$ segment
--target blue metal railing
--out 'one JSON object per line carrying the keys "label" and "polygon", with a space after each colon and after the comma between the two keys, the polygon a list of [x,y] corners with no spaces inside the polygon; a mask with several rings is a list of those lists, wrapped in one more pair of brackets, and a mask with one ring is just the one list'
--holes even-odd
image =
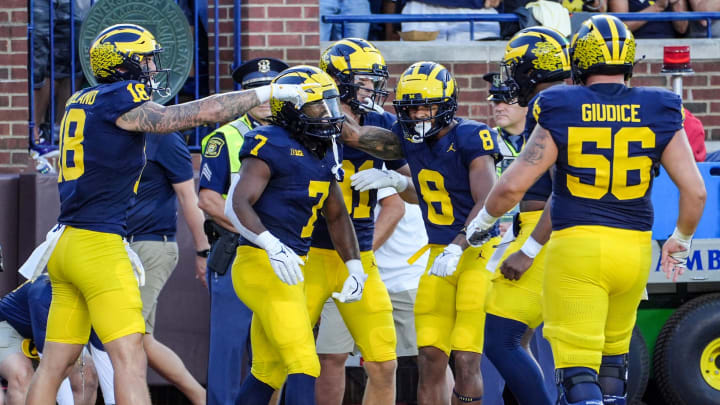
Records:
{"label": "blue metal railing", "polygon": [[[340,24],[343,32],[345,23],[390,23],[413,22],[468,22],[470,26],[470,40],[474,40],[474,22],[512,22],[519,21],[519,17],[512,13],[501,13],[499,14],[381,14],[359,15],[322,15],[321,20],[325,23],[335,23]],[[659,12],[657,13],[607,13],[624,20],[665,21],[688,20],[707,20],[707,37],[712,38],[711,27],[711,21],[720,19],[720,12]]]}
{"label": "blue metal railing", "polygon": [[[28,7],[30,11],[27,29],[28,47],[28,112],[29,148],[43,154],[56,148],[59,141],[55,132],[56,120],[55,46],[56,11],[54,6],[57,0],[28,0]],[[47,108],[49,112],[48,121],[49,133],[45,134],[48,138],[43,144],[38,144],[35,139],[36,128],[41,124],[35,121],[36,108],[35,82],[34,73],[36,68],[35,63],[34,41],[37,35],[49,35],[49,60],[48,77],[44,78],[49,81],[49,104]],[[194,47],[194,85],[192,91],[196,99],[201,97],[201,81],[200,48],[197,44],[197,40],[200,36],[200,25],[208,26],[207,16],[208,4],[207,0],[196,0],[193,7],[191,20],[194,28],[194,36],[196,43]],[[77,40],[78,34],[75,29],[76,19],[75,13],[76,9],[75,1],[71,0],[69,4],[70,30],[70,87],[72,94],[86,81],[77,79],[74,74],[77,70],[76,55],[79,50]],[[241,0],[234,0],[234,21],[238,22],[234,27],[234,62],[232,69],[241,64],[241,28],[239,23],[241,15]],[[40,2],[46,2],[48,6],[49,32],[39,33],[33,11]],[[219,35],[215,35],[213,43],[214,72],[215,78],[212,86],[215,93],[220,92],[220,56]],[[201,137],[204,133],[200,128],[196,128],[188,143],[192,152],[199,152]],[[219,34],[219,0],[212,0],[214,8],[214,32]],[[174,103],[179,103],[177,94],[174,99]],[[90,6],[94,5],[95,0],[90,0]],[[174,0],[177,4],[180,0]],[[43,120],[45,116],[38,119]]]}

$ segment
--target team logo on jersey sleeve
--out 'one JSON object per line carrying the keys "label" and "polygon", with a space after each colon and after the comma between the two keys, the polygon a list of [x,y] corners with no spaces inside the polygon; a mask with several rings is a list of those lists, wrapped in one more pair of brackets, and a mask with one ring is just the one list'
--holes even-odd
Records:
{"label": "team logo on jersey sleeve", "polygon": [[223,139],[217,138],[213,138],[208,141],[208,143],[206,147],[204,156],[208,158],[214,158],[219,156],[223,146],[224,146],[225,142]]}

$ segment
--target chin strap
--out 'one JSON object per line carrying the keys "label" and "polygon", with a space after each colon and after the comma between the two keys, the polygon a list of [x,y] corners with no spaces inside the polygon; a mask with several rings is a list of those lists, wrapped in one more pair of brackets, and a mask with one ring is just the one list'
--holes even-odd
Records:
{"label": "chin strap", "polygon": [[337,181],[341,182],[344,177],[344,171],[342,168],[342,164],[339,159],[339,153],[338,148],[335,137],[331,138],[333,156],[334,156],[335,165],[332,167],[331,172],[335,177]]}

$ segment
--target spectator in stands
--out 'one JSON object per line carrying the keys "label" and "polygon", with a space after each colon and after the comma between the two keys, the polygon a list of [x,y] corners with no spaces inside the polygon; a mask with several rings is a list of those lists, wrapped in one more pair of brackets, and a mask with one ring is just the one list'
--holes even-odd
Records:
{"label": "spectator in stands", "polygon": [[[320,41],[334,41],[350,37],[355,38],[368,39],[369,23],[352,23],[344,24],[344,31],[342,24],[337,24],[325,23],[320,20]],[[369,0],[320,0],[319,5],[319,9],[320,19],[324,15],[364,15],[371,14]]]}
{"label": "spectator in stands", "polygon": [[607,0],[562,0],[562,4],[570,13],[577,12],[607,12]]}
{"label": "spectator in stands", "polygon": [[204,215],[198,207],[198,200],[194,186],[192,159],[183,137],[178,132],[168,135],[146,134],[145,152],[147,161],[141,176],[134,205],[130,209],[127,222],[128,242],[139,257],[145,270],[145,284],[140,288],[145,324],[143,343],[148,359],[149,366],[180,389],[194,405],[205,404],[205,390],[193,377],[185,367],[181,359],[169,348],[155,339],[153,333],[155,324],[158,296],[178,263],[178,245],[175,239],[178,201],[193,238],[195,250],[195,278],[205,284],[205,265],[210,246],[203,230]]}
{"label": "spectator in stands", "polygon": [[[498,14],[494,8],[499,6],[502,0],[412,0],[407,2],[401,14],[476,14],[481,13]],[[468,22],[436,22],[428,23],[408,22],[402,24],[402,32],[414,31],[429,32],[439,31],[436,40],[459,41],[465,41],[470,40],[470,30]],[[495,39],[500,38],[500,26],[498,22],[475,22],[473,39]]]}
{"label": "spectator in stands", "polygon": [[[636,21],[625,21],[626,25],[630,28],[636,38],[671,38],[685,35],[688,29],[688,21],[684,20],[680,21],[651,21],[640,20]],[[688,11],[688,7],[687,0],[608,0],[608,12],[638,12],[642,13],[672,11],[677,12]]]}
{"label": "spectator in stands", "polygon": [[[70,78],[73,74],[76,78],[76,88],[80,87],[79,80],[83,79],[79,56],[80,51],[78,41],[81,25],[90,8],[90,0],[74,0],[73,15],[70,14],[70,0],[51,0],[54,8],[54,26],[50,19],[50,2],[46,0],[36,0],[33,4],[34,32],[33,48],[34,108],[34,118],[36,126],[36,141],[50,144],[53,132],[57,134],[66,101],[70,96],[72,91]],[[54,70],[54,95],[55,117],[49,117],[48,112],[50,104],[51,88],[50,80],[51,70]],[[71,25],[74,25],[75,44],[75,70],[71,73]],[[53,43],[49,42],[51,26],[53,30]],[[50,52],[53,51],[54,65],[50,65],[51,61]]]}
{"label": "spectator in stands", "polygon": [[[690,11],[716,12],[720,11],[720,1],[716,0],[688,0]],[[699,21],[690,21],[689,36],[694,37],[707,37],[707,20],[701,20]],[[713,20],[711,24],[711,29],[712,37],[716,38],[720,37],[720,20]]]}

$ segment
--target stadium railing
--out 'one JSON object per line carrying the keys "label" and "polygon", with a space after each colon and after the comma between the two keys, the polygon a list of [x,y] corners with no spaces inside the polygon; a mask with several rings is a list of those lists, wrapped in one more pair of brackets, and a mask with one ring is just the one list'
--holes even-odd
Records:
{"label": "stadium railing", "polygon": [[[467,22],[470,28],[469,32],[470,40],[474,40],[474,22],[512,22],[519,21],[519,17],[512,13],[502,13],[498,14],[380,14],[358,15],[321,15],[321,21],[325,23],[336,23],[342,26],[347,23],[391,23],[414,22]],[[720,19],[720,12],[658,12],[656,13],[606,13],[615,16],[622,20],[651,21],[701,20],[707,21],[707,37],[712,38],[711,25],[712,20]]]}

